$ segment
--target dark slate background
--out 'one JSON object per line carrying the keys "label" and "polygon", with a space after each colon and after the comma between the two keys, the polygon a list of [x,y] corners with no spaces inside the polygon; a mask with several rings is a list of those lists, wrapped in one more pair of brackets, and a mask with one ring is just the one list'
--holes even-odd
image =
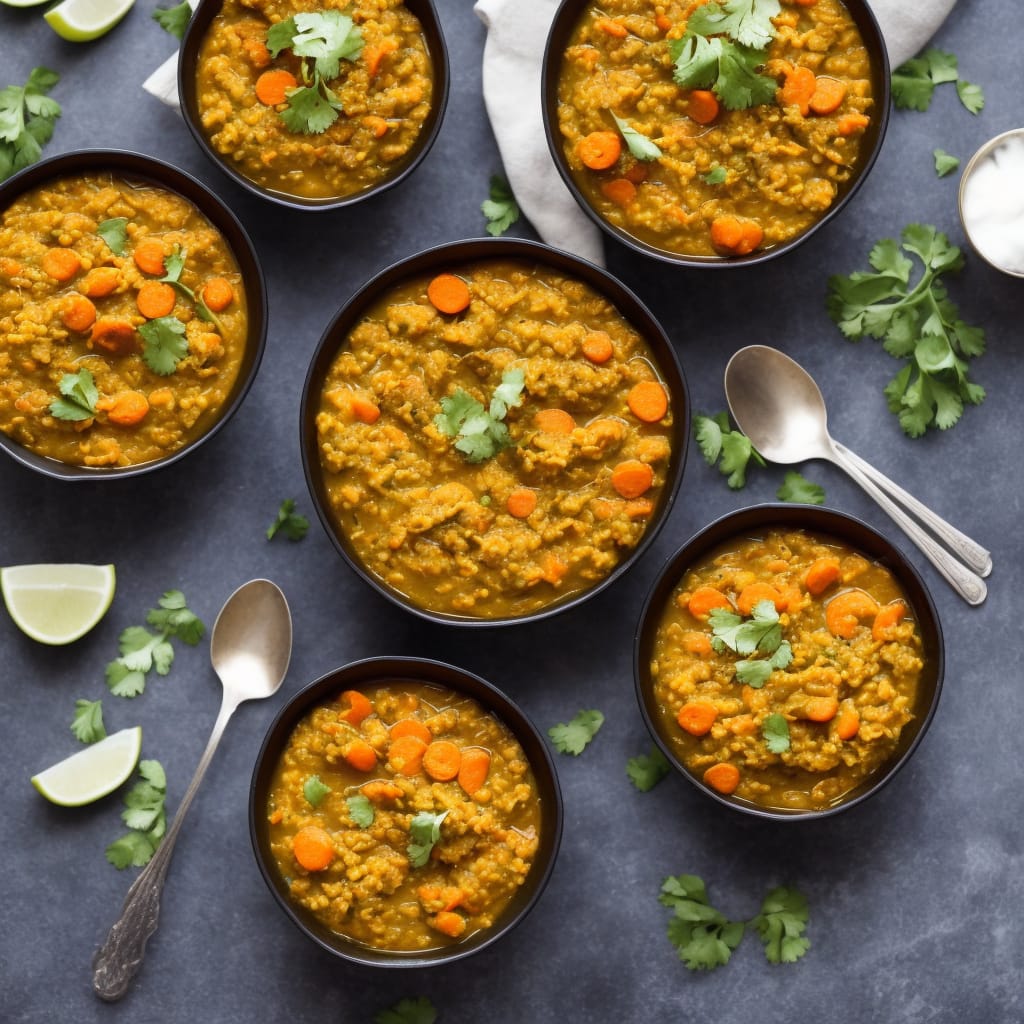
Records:
{"label": "dark slate background", "polygon": [[[479,89],[484,30],[468,0],[438,0],[453,68],[451,99],[439,140],[414,178],[384,196],[346,211],[312,215],[284,211],[249,196],[207,163],[178,116],[138,88],[175,45],[150,18],[157,0],[140,0],[119,27],[93,44],[66,44],[31,10],[0,9],[0,85],[20,83],[37,63],[63,73],[54,94],[65,110],[47,154],[95,145],[141,150],[195,173],[231,205],[249,229],[268,276],[271,317],[266,357],[246,404],[212,443],[174,467],[111,485],[67,485],[0,459],[0,564],[48,561],[116,562],[119,588],[110,613],[89,636],[66,648],[39,647],[0,615],[0,765],[4,785],[0,1018],[12,1022],[362,1022],[406,995],[428,995],[446,1022],[846,1020],[1009,1022],[1024,1019],[1019,967],[1024,950],[1021,764],[1024,691],[1019,670],[1021,569],[1022,281],[999,274],[973,255],[950,287],[966,320],[986,327],[990,349],[973,370],[990,395],[951,431],[909,440],[886,408],[881,390],[898,366],[875,342],[846,343],[824,312],[827,275],[864,267],[870,245],[915,220],[934,224],[965,245],[955,208],[959,175],[937,180],[930,153],[938,146],[966,160],[985,139],[1021,124],[1023,14],[1019,0],[961,0],[934,42],[959,56],[964,77],[985,87],[986,110],[972,117],[942,85],[928,113],[895,112],[873,175],[842,216],[793,254],[757,268],[725,273],[674,270],[609,243],[609,266],[651,306],[678,347],[696,410],[723,410],[722,371],[729,356],[745,343],[774,343],[814,373],[830,403],[832,433],[995,552],[988,603],[969,609],[855,485],[825,463],[803,468],[827,489],[827,504],[863,517],[905,549],[934,592],[947,642],[946,687],[934,724],[912,763],[875,800],[819,824],[766,824],[726,811],[674,776],[642,795],[626,781],[625,760],[650,748],[632,690],[631,644],[640,602],[659,567],[679,543],[721,513],[773,497],[784,470],[754,471],[746,490],[732,493],[693,449],[671,521],[631,575],[581,608],[530,627],[467,631],[423,623],[377,596],[341,562],[317,522],[302,543],[266,542],[263,531],[286,496],[311,515],[298,452],[298,396],[311,353],[327,321],[361,284],[391,261],[432,245],[484,233],[479,205],[500,162]],[[604,710],[608,722],[583,757],[558,759],[567,820],[561,856],[545,897],[521,926],[490,950],[448,968],[391,972],[350,966],[313,947],[282,915],[258,874],[249,845],[246,804],[252,764],[264,732],[285,696],[347,660],[382,654],[437,656],[481,674],[515,697],[542,729],[589,706]],[[109,730],[142,724],[145,754],[165,764],[173,812],[200,757],[220,701],[206,646],[179,650],[173,669],[133,702],[107,696],[102,673],[123,627],[135,623],[165,589],[179,586],[208,625],[237,584],[265,575],[283,587],[294,613],[295,656],[280,696],[239,709],[193,805],[169,873],[160,925],[134,988],[120,1005],[101,1004],[90,991],[90,961],[136,871],[117,872],[103,850],[121,831],[119,793],[77,811],[47,805],[28,777],[78,748],[68,728],[76,698],[102,698]],[[656,902],[661,880],[682,871],[701,874],[724,913],[749,918],[773,884],[795,883],[810,897],[812,950],[798,966],[769,966],[750,935],[727,967],[709,975],[687,972],[664,935],[669,913]],[[510,233],[534,237],[522,221]]]}

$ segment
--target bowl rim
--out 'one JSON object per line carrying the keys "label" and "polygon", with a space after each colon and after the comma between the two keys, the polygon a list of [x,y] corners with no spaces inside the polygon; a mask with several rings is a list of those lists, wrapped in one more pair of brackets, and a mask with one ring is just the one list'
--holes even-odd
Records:
{"label": "bowl rim", "polygon": [[217,434],[234,415],[252,387],[265,352],[269,311],[265,275],[248,232],[235,213],[212,189],[190,173],[166,161],[133,150],[110,148],[85,148],[47,157],[18,172],[0,185],[0,217],[12,202],[25,192],[59,178],[104,171],[128,178],[142,179],[180,196],[193,205],[221,234],[237,262],[246,290],[248,329],[241,367],[230,395],[209,427],[191,442],[161,458],[125,467],[90,467],[63,463],[31,451],[0,431],[0,447],[20,464],[51,478],[70,481],[94,481],[132,478],[167,467],[193,452]]}
{"label": "bowl rim", "polygon": [[[299,430],[304,478],[319,520],[337,551],[360,578],[397,606],[429,622],[472,628],[499,627],[539,621],[573,608],[604,590],[627,572],[649,548],[669,518],[680,488],[688,454],[688,423],[691,407],[686,379],[674,345],[649,308],[626,284],[593,263],[544,243],[522,238],[469,238],[436,245],[399,260],[374,275],[345,302],[326,327],[312,355],[302,389]],[[344,341],[345,333],[387,289],[432,270],[484,260],[507,260],[532,263],[571,273],[607,298],[653,349],[662,378],[668,382],[673,403],[673,458],[656,512],[636,547],[601,581],[525,615],[481,618],[424,609],[374,576],[347,546],[341,528],[332,522],[323,493],[323,475],[317,455],[316,408],[321,381]]]}
{"label": "bowl rim", "polygon": [[[702,793],[724,807],[767,821],[818,821],[857,806],[888,784],[909,760],[925,736],[936,713],[944,682],[945,657],[942,627],[934,601],[919,572],[901,550],[881,532],[850,513],[822,506],[775,502],[745,506],[723,514],[693,534],[669,556],[656,575],[643,602],[634,635],[633,664],[635,693],[646,728],[675,771]],[[924,650],[934,666],[931,692],[918,697],[917,712],[927,700],[927,708],[916,716],[908,739],[901,738],[896,754],[837,804],[818,810],[790,810],[762,807],[736,797],[718,793],[687,769],[661,733],[650,707],[652,699],[648,665],[657,619],[666,599],[690,566],[718,546],[734,538],[774,527],[795,528],[841,540],[882,564],[894,574],[916,614]]]}
{"label": "bowl rim", "polygon": [[[265,732],[255,761],[248,794],[249,834],[255,860],[265,883],[290,921],[308,938],[333,955],[364,966],[410,968],[434,966],[462,960],[492,945],[522,922],[541,899],[555,868],[563,832],[564,804],[553,757],[540,732],[518,703],[483,677],[447,662],[423,657],[377,656],[364,658],[330,670],[298,690],[279,710]],[[424,953],[374,950],[316,923],[286,897],[283,881],[260,844],[266,833],[265,807],[260,805],[277,759],[297,723],[328,694],[344,688],[391,680],[406,681],[445,688],[473,699],[511,731],[524,750],[541,794],[543,831],[537,855],[528,877],[489,931],[480,933],[479,940],[439,947]]]}
{"label": "bowl rim", "polygon": [[886,44],[877,19],[867,0],[840,0],[855,20],[871,57],[876,113],[867,134],[871,141],[859,173],[847,185],[826,213],[800,234],[782,244],[741,256],[706,256],[678,254],[646,242],[602,217],[587,200],[573,178],[566,161],[558,127],[558,70],[565,43],[590,0],[561,0],[549,29],[544,51],[541,74],[541,104],[545,137],[552,160],[563,182],[581,210],[609,237],[623,244],[630,250],[674,266],[695,269],[719,269],[759,265],[789,253],[813,236],[843,210],[866,180],[878,157],[885,139],[891,111],[890,61]]}
{"label": "bowl rim", "polygon": [[200,126],[197,114],[195,70],[198,59],[198,51],[209,25],[223,7],[224,0],[200,0],[179,46],[177,65],[177,89],[182,117],[199,148],[220,171],[251,194],[291,210],[314,212],[343,209],[386,192],[409,177],[428,155],[440,132],[447,107],[450,89],[449,57],[443,29],[433,0],[402,0],[404,4],[420,21],[433,66],[433,92],[430,110],[418,137],[396,173],[358,192],[339,197],[318,199],[291,195],[261,186],[245,176],[213,149]]}

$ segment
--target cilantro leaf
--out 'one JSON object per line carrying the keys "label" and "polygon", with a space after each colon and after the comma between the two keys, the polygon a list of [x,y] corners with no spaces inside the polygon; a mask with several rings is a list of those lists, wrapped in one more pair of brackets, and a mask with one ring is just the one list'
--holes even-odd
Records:
{"label": "cilantro leaf", "polygon": [[496,237],[501,235],[514,223],[519,219],[520,211],[509,185],[505,179],[495,174],[490,180],[489,198],[481,204],[481,210],[488,222],[486,229],[489,234]]}
{"label": "cilantro leaf", "polygon": [[164,593],[158,602],[159,608],[148,611],[146,620],[149,624],[193,646],[201,640],[205,632],[205,625],[187,606],[184,594],[179,590],[172,590]]}
{"label": "cilantro leaf", "polygon": [[103,240],[115,255],[124,255],[127,241],[127,217],[113,217],[105,220],[98,224],[96,232]]}
{"label": "cilantro leaf", "polygon": [[985,100],[982,87],[962,80],[956,82],[957,93],[961,103],[971,114],[978,114],[984,108]]}
{"label": "cilantro leaf", "polygon": [[430,1000],[424,996],[416,999],[406,998],[401,1000],[392,1008],[380,1011],[374,1017],[374,1024],[435,1024],[438,1016],[437,1012]]}
{"label": "cilantro leaf", "polygon": [[702,414],[695,415],[693,421],[694,436],[707,463],[713,467],[721,458],[719,469],[727,478],[728,486],[734,490],[744,487],[747,466],[751,459],[762,466],[766,463],[746,436],[738,431],[730,429],[728,415],[723,412],[710,417]]}
{"label": "cilantro leaf", "polygon": [[156,8],[152,14],[152,18],[167,32],[178,39],[182,39],[192,14],[192,8],[187,0],[183,0],[178,5],[168,8]]}
{"label": "cilantro leaf", "polygon": [[692,875],[681,875],[666,879],[662,886],[659,901],[675,911],[668,928],[668,937],[676,947],[681,959],[690,970],[710,970],[727,963],[744,935],[745,923],[730,921],[708,903],[704,884],[699,877]]}
{"label": "cilantro leaf", "polygon": [[807,480],[799,473],[795,471],[788,471],[785,475],[783,482],[777,492],[777,497],[783,501],[816,505],[824,504],[825,492],[822,487]]}
{"label": "cilantro leaf", "polygon": [[775,79],[758,71],[767,58],[764,50],[756,49],[717,36],[710,38],[687,31],[682,37],[670,43],[670,55],[674,63],[674,81],[683,88],[711,88],[727,109],[735,110],[774,102],[777,85]]}
{"label": "cilantro leaf", "polygon": [[325,796],[332,792],[332,788],[324,783],[317,774],[307,777],[303,785],[303,794],[306,800],[314,807],[320,803]]}
{"label": "cilantro leaf", "polygon": [[460,388],[440,401],[441,412],[434,417],[434,425],[444,435],[457,438],[454,447],[465,455],[470,462],[477,463],[493,456],[511,444],[511,438],[505,425],[502,421],[509,408],[521,405],[525,375],[522,369],[512,368],[504,372],[501,383],[492,396],[489,409],[485,410],[482,404]]}
{"label": "cilantro leaf", "polygon": [[603,713],[597,710],[582,710],[568,723],[560,723],[548,729],[548,734],[557,750],[562,753],[566,753],[578,756],[595,736],[605,721]]}
{"label": "cilantro leaf", "polygon": [[792,963],[801,958],[808,950],[811,941],[803,937],[809,918],[808,905],[805,897],[797,890],[786,887],[776,887],[766,897],[759,912],[750,923],[764,942],[766,958],[773,963]]}
{"label": "cilantro leaf", "polygon": [[627,775],[635,787],[642,792],[647,792],[663,779],[670,769],[670,763],[656,746],[652,746],[650,754],[633,757],[628,760],[626,769]]}
{"label": "cilantro leaf", "polygon": [[662,157],[662,150],[646,136],[634,128],[626,121],[611,112],[612,117],[619,129],[631,154],[637,159],[643,161],[650,161]]}
{"label": "cilantro leaf", "polygon": [[525,385],[525,371],[521,368],[512,368],[505,371],[502,376],[501,382],[494,392],[488,410],[489,415],[495,419],[504,419],[510,407],[517,407],[521,405],[523,400],[522,392]]}
{"label": "cilantro leaf", "polygon": [[37,67],[32,70],[24,86],[8,86],[0,90],[0,182],[38,160],[42,152],[41,148],[52,136],[56,119],[62,114],[60,105],[46,95],[59,80],[59,74],[44,67]]}
{"label": "cilantro leaf", "polygon": [[769,654],[774,653],[782,643],[779,615],[772,600],[763,600],[756,603],[749,619],[745,620],[738,614],[719,607],[712,609],[708,620],[712,627],[712,646],[719,653],[727,649],[742,655],[749,655],[757,651]]}
{"label": "cilantro leaf", "polygon": [[291,16],[272,25],[266,31],[266,44],[273,58],[277,57],[285,49],[290,48],[293,39],[297,32],[295,17]]}
{"label": "cilantro leaf", "polygon": [[773,670],[786,668],[792,661],[793,655],[791,646],[788,641],[782,641],[769,659],[745,659],[737,662],[735,666],[736,677],[739,682],[750,686],[755,689],[761,689],[770,677]]}
{"label": "cilantro leaf", "polygon": [[141,780],[125,795],[125,808],[121,817],[132,831],[116,840],[106,849],[107,860],[120,870],[130,866],[143,866],[150,860],[166,831],[166,775],[160,762],[150,759],[139,762],[139,773]]}
{"label": "cilantro leaf", "polygon": [[727,171],[719,165],[717,165],[702,176],[703,180],[708,184],[712,185],[716,185],[724,183],[727,177]]}
{"label": "cilantro leaf", "polygon": [[96,413],[96,403],[99,397],[92,373],[88,369],[82,368],[75,374],[64,374],[58,385],[61,396],[50,402],[49,411],[56,419],[79,422],[92,418]]}
{"label": "cilantro leaf", "polygon": [[424,866],[428,861],[431,851],[440,838],[441,824],[449,813],[447,810],[438,814],[426,811],[421,811],[414,816],[410,823],[410,842],[407,849],[407,853],[411,866],[415,868]]}
{"label": "cilantro leaf", "polygon": [[290,48],[295,56],[313,58],[315,72],[323,79],[333,79],[339,75],[341,60],[355,61],[362,52],[363,40],[361,32],[354,24],[352,18],[334,10],[298,13],[292,17],[296,30],[292,36]]}
{"label": "cilantro leaf", "polygon": [[346,801],[350,815],[354,823],[361,828],[367,828],[374,822],[375,812],[372,802],[364,795],[358,794],[348,797]]}
{"label": "cilantro leaf", "polygon": [[907,61],[896,69],[891,76],[893,103],[898,108],[925,111],[929,108],[936,85],[954,81],[961,104],[972,114],[977,114],[983,109],[985,101],[981,87],[963,80],[959,76],[958,62],[955,55],[935,48],[929,48],[919,55]]}
{"label": "cilantro leaf", "polygon": [[91,701],[80,699],[75,703],[76,711],[70,727],[75,736],[83,743],[90,744],[102,739],[106,736],[102,713],[102,700]]}
{"label": "cilantro leaf", "polygon": [[768,748],[773,753],[780,754],[790,750],[790,734],[788,722],[782,714],[774,713],[766,717],[762,723],[762,734]]}
{"label": "cilantro leaf", "polygon": [[106,857],[108,861],[121,871],[130,866],[141,867],[148,863],[155,851],[155,845],[145,833],[133,831],[122,836],[109,845],[106,850]]}
{"label": "cilantro leaf", "polygon": [[185,337],[185,325],[174,316],[164,316],[149,321],[139,326],[138,330],[143,340],[143,359],[152,371],[163,376],[171,375],[176,369],[178,364],[188,353],[188,343]]}
{"label": "cilantro leaf", "polygon": [[952,155],[940,148],[935,148],[933,153],[935,172],[938,177],[944,177],[957,170],[960,164],[960,159]]}
{"label": "cilantro leaf", "polygon": [[716,2],[706,3],[696,9],[687,22],[687,30],[707,36],[725,34],[743,45],[762,49],[768,46],[777,33],[771,19],[780,14],[781,9],[778,0],[720,0]]}
{"label": "cilantro leaf", "polygon": [[304,86],[288,92],[288,105],[279,112],[280,119],[290,131],[305,134],[320,134],[336,121],[342,108],[332,92],[329,96],[324,94],[316,87]]}
{"label": "cilantro leaf", "polygon": [[268,528],[265,535],[269,541],[280,531],[291,541],[298,541],[304,538],[309,528],[309,522],[306,517],[295,512],[295,499],[285,499],[281,504],[275,520]]}

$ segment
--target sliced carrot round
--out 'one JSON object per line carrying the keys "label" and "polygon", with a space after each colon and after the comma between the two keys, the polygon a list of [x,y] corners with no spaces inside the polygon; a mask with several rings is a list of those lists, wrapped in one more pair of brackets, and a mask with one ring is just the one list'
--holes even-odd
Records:
{"label": "sliced carrot round", "polygon": [[660,382],[647,380],[639,382],[631,388],[627,396],[627,404],[633,414],[643,422],[655,423],[663,419],[668,410],[668,397],[664,387]]}
{"label": "sliced carrot round", "polygon": [[297,862],[308,871],[321,871],[329,867],[334,858],[334,851],[333,842],[329,833],[319,826],[309,825],[298,831],[292,841],[293,854]]}
{"label": "sliced carrot round", "polygon": [[738,787],[740,780],[740,771],[736,766],[728,762],[718,762],[710,767],[704,772],[703,780],[708,786],[725,795],[729,795]]}
{"label": "sliced carrot round", "polygon": [[457,777],[461,764],[461,750],[455,743],[449,740],[436,740],[429,744],[423,755],[422,763],[423,769],[427,775],[438,781],[449,781]]}

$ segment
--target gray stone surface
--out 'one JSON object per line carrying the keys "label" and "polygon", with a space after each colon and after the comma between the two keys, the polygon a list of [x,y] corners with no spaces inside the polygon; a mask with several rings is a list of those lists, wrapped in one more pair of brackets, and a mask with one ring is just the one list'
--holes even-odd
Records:
{"label": "gray stone surface", "polygon": [[[209,165],[176,115],[141,92],[137,84],[174,46],[150,18],[156,0],[140,0],[123,24],[95,45],[64,44],[33,10],[0,9],[0,83],[21,82],[36,63],[59,69],[63,114],[48,154],[90,145],[140,149],[194,172],[231,204],[251,232],[268,275],[271,319],[267,354],[254,388],[233,422],[195,456],[169,469],[115,485],[68,486],[0,459],[0,564],[45,561],[115,562],[120,580],[115,604],[95,632],[68,648],[38,647],[0,615],[0,762],[4,783],[0,1019],[12,1022],[362,1022],[404,995],[429,995],[447,1022],[846,1020],[1004,1022],[1024,1020],[1019,964],[1024,953],[1021,764],[1024,699],[1019,667],[1022,489],[1019,468],[1024,372],[1020,328],[1024,283],[998,274],[973,257],[951,287],[967,321],[986,326],[990,350],[974,371],[990,396],[950,432],[909,440],[886,409],[881,390],[896,365],[875,342],[845,343],[823,310],[827,274],[863,267],[870,244],[912,221],[934,223],[963,245],[955,204],[958,176],[936,179],[930,152],[938,146],[966,159],[983,140],[1021,123],[1020,0],[961,0],[935,43],[958,54],[965,77],[983,84],[988,106],[973,118],[943,85],[928,113],[896,112],[874,174],[843,216],[791,255],[756,270],[685,273],[610,246],[609,266],[647,301],[675,339],[697,410],[724,409],[721,375],[729,354],[748,342],[774,343],[802,361],[816,376],[831,405],[833,434],[995,551],[989,599],[981,609],[968,609],[854,484],[823,463],[804,470],[827,488],[827,504],[860,515],[905,549],[932,589],[947,637],[946,688],[934,724],[911,765],[874,801],[819,824],[766,824],[724,811],[674,776],[641,795],[624,778],[625,761],[650,747],[632,692],[631,644],[639,603],[661,564],[682,540],[723,512],[773,496],[783,470],[755,471],[746,490],[732,493],[693,449],[672,520],[631,576],[576,611],[533,626],[469,632],[426,625],[379,598],[347,570],[316,523],[303,543],[265,542],[263,531],[284,496],[310,511],[299,460],[297,400],[309,357],[330,316],[366,279],[393,260],[434,244],[484,233],[478,206],[500,164],[479,89],[484,31],[467,0],[439,0],[454,69],[451,100],[440,139],[414,180],[353,210],[314,216],[286,212],[248,197]],[[478,672],[514,696],[543,729],[587,706],[604,709],[608,723],[583,757],[558,759],[566,810],[565,839],[553,881],[530,917],[499,945],[453,967],[396,973],[348,966],[309,944],[280,913],[258,874],[249,845],[245,805],[254,755],[279,702],[312,679],[351,659],[388,653],[437,656]],[[132,876],[105,863],[103,848],[121,832],[119,795],[75,811],[51,807],[27,783],[30,775],[76,749],[68,728],[75,699],[104,697],[103,666],[116,652],[117,635],[167,588],[180,587],[208,623],[234,586],[258,574],[275,579],[292,602],[295,655],[280,699],[244,706],[233,720],[192,810],[170,871],[161,923],[136,986],[120,1005],[103,1005],[91,994],[89,959],[117,913]],[[812,949],[798,966],[770,967],[749,937],[727,968],[705,975],[687,972],[664,936],[669,913],[656,900],[664,876],[700,873],[725,912],[749,917],[774,883],[795,883],[810,897]],[[134,702],[105,699],[108,727],[144,726],[144,755],[165,763],[173,812],[197,763],[216,713],[220,691],[203,648],[180,650],[173,670]]]}

